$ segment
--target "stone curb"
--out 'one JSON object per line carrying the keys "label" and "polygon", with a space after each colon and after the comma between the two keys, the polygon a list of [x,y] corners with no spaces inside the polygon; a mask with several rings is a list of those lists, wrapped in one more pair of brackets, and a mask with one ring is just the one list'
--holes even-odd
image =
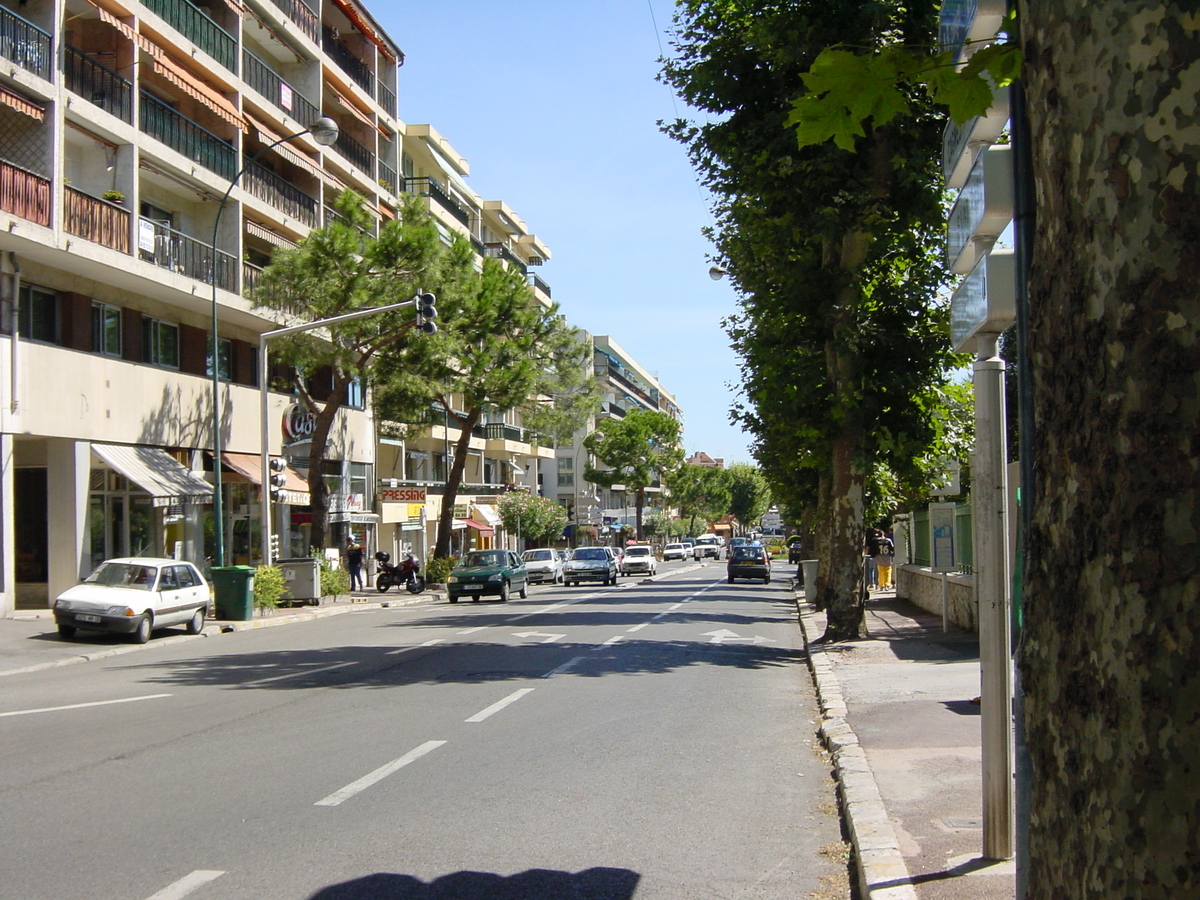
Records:
{"label": "stone curb", "polygon": [[836,676],[822,646],[814,643],[816,626],[812,616],[814,607],[804,600],[802,591],[795,596],[802,636],[822,715],[819,732],[824,745],[832,753],[837,777],[840,784],[843,811],[853,846],[862,900],[919,900],[868,760],[846,718],[847,708]]}

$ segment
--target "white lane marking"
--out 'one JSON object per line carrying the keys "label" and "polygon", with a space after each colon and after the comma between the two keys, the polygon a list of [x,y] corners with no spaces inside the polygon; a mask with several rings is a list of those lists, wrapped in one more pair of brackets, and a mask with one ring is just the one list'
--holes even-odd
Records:
{"label": "white lane marking", "polygon": [[623,639],[623,635],[618,635],[604,642],[602,646],[609,646],[614,644],[618,642]]}
{"label": "white lane marking", "polygon": [[538,638],[544,638],[538,643],[549,643],[565,637],[565,634],[558,634],[534,632],[520,632],[512,634],[518,637],[527,639]]}
{"label": "white lane marking", "polygon": [[435,645],[444,642],[444,639],[433,639],[417,645],[402,647],[388,652],[384,655],[394,655],[406,652],[421,647],[426,647]]}
{"label": "white lane marking", "polygon": [[480,626],[471,628],[457,632],[458,635],[467,635],[475,633],[486,629],[489,626]]}
{"label": "white lane marking", "polygon": [[678,609],[684,605],[683,602],[679,602],[668,608],[670,612],[671,611]]}
{"label": "white lane marking", "polygon": [[627,633],[631,633],[636,632],[646,627],[651,623],[647,622],[630,627],[631,628],[627,629]]}
{"label": "white lane marking", "polygon": [[542,676],[542,678],[549,678],[559,674],[563,674],[585,658],[584,656],[577,656]]}
{"label": "white lane marking", "polygon": [[655,620],[662,618],[669,614],[666,610],[657,614],[652,618]]}
{"label": "white lane marking", "polygon": [[520,699],[534,690],[533,688],[524,688],[516,691],[505,698],[495,703],[469,718],[464,721],[467,723],[476,723],[481,722],[497,712]]}
{"label": "white lane marking", "polygon": [[358,665],[357,661],[348,661],[339,663],[313,669],[309,669],[261,679],[240,683],[241,686],[255,686],[290,678],[313,674],[343,668],[349,666]]}
{"label": "white lane marking", "polygon": [[712,636],[710,643],[720,644],[728,640],[748,641],[754,645],[770,642],[775,642],[775,640],[756,635],[752,638],[743,638],[736,633],[726,629],[705,633],[701,636]]}
{"label": "white lane marking", "polygon": [[426,741],[403,756],[378,768],[372,772],[315,803],[316,806],[336,806],[358,793],[373,785],[407,765],[446,743],[446,741]]}
{"label": "white lane marking", "polygon": [[20,710],[0,713],[0,718],[86,708],[164,698],[172,696],[169,692],[150,695],[110,700],[89,702],[53,707]]}
{"label": "white lane marking", "polygon": [[148,900],[179,900],[191,893],[196,889],[224,874],[224,871],[210,870],[195,870],[186,876],[152,895]]}

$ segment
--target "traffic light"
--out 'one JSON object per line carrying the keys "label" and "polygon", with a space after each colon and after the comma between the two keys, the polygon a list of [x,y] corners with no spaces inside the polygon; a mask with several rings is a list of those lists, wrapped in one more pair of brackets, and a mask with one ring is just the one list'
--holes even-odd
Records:
{"label": "traffic light", "polygon": [[438,331],[437,326],[433,320],[437,317],[436,298],[433,293],[421,293],[416,299],[416,327],[423,333],[432,335]]}
{"label": "traffic light", "polygon": [[270,493],[271,499],[278,502],[282,500],[284,495],[284,488],[286,484],[286,477],[284,473],[286,466],[285,459],[278,457],[274,457],[270,459],[269,466],[271,470],[270,479]]}
{"label": "traffic light", "polygon": [[281,553],[281,535],[273,532],[270,537],[270,555],[272,560],[279,560]]}

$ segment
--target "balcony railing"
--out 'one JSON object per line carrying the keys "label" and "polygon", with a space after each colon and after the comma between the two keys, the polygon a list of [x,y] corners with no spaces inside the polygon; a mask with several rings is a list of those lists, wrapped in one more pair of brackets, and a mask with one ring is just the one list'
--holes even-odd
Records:
{"label": "balcony railing", "polygon": [[185,156],[226,179],[232,180],[237,170],[237,153],[231,145],[143,91],[140,106],[140,127],[143,132],[161,141]]}
{"label": "balcony railing", "polygon": [[144,0],[147,7],[197,46],[232,72],[236,70],[236,60],[237,40],[205,13],[187,0]]}
{"label": "balcony railing", "polygon": [[343,131],[340,131],[334,145],[339,152],[352,164],[374,180],[374,154],[365,146]]}
{"label": "balcony railing", "polygon": [[316,227],[318,223],[318,202],[263,165],[250,159],[246,159],[242,182],[242,187],[254,196],[310,227]]}
{"label": "balcony railing", "polygon": [[527,274],[527,265],[509,250],[507,246],[502,243],[489,243],[485,245],[485,256],[503,260],[509,263],[510,266],[523,274]]}
{"label": "balcony railing", "polygon": [[382,187],[392,193],[398,193],[400,189],[395,170],[381,160],[378,161],[379,173],[379,182]]}
{"label": "balcony railing", "polygon": [[531,285],[542,292],[548,297],[552,297],[550,286],[535,273],[531,273],[528,277]]}
{"label": "balcony railing", "polygon": [[242,296],[246,298],[251,298],[254,290],[257,285],[258,279],[264,269],[247,262],[242,262]]}
{"label": "balcony railing", "polygon": [[51,184],[50,180],[6,162],[0,160],[0,211],[19,216],[40,225],[49,226],[51,218]]}
{"label": "balcony railing", "polygon": [[0,8],[0,55],[21,67],[47,80],[51,80],[52,74],[51,35],[37,26],[7,9]]}
{"label": "balcony railing", "polygon": [[503,423],[488,423],[474,427],[472,435],[491,441],[498,441],[502,440],[529,443],[536,441],[538,437],[535,433],[521,427]]}
{"label": "balcony railing", "polygon": [[317,107],[297,92],[256,55],[247,50],[243,50],[243,78],[251,87],[278,107],[291,115],[293,119],[306,126],[315,123],[320,117]]}
{"label": "balcony railing", "polygon": [[375,77],[366,63],[357,56],[343,43],[335,36],[335,32],[330,28],[325,28],[323,32],[322,47],[334,62],[361,87],[369,96],[375,96]]}
{"label": "balcony railing", "polygon": [[274,4],[287,15],[289,19],[298,26],[300,30],[314,42],[318,44],[320,31],[319,16],[308,5],[300,0],[273,0]]}
{"label": "balcony railing", "polygon": [[397,100],[395,92],[381,82],[378,82],[377,89],[377,99],[380,105],[387,113],[393,117],[397,116]]}
{"label": "balcony railing", "polygon": [[89,195],[66,185],[64,196],[64,231],[126,254],[130,253],[130,211],[114,203]]}
{"label": "balcony railing", "polygon": [[[139,257],[143,260],[205,283],[212,284],[214,252],[211,246],[173,229],[158,221],[141,216],[139,236]],[[218,249],[215,255],[216,283],[218,287],[230,291],[236,290],[237,267],[235,257]]]}
{"label": "balcony railing", "polygon": [[65,84],[68,89],[127,123],[132,123],[132,83],[116,72],[89,58],[81,51],[68,45],[65,49],[64,66]]}
{"label": "balcony railing", "polygon": [[405,178],[405,191],[411,194],[419,196],[428,196],[464,225],[469,226],[470,222],[470,214],[468,210],[448,195],[435,179],[427,177]]}

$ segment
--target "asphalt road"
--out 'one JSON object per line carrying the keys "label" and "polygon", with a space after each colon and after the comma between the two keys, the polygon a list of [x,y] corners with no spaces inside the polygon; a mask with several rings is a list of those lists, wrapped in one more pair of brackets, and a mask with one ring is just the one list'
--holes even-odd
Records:
{"label": "asphalt road", "polygon": [[815,703],[798,644],[794,605],[783,585],[724,584],[722,564],[646,582],[623,580],[618,587],[535,588],[527,600],[432,605],[367,611],[300,624],[248,631],[4,679],[0,685],[0,897],[16,900],[178,900],[383,898],[387,900],[641,900],[805,898],[841,865],[818,852],[840,838],[829,765],[814,744]]}

